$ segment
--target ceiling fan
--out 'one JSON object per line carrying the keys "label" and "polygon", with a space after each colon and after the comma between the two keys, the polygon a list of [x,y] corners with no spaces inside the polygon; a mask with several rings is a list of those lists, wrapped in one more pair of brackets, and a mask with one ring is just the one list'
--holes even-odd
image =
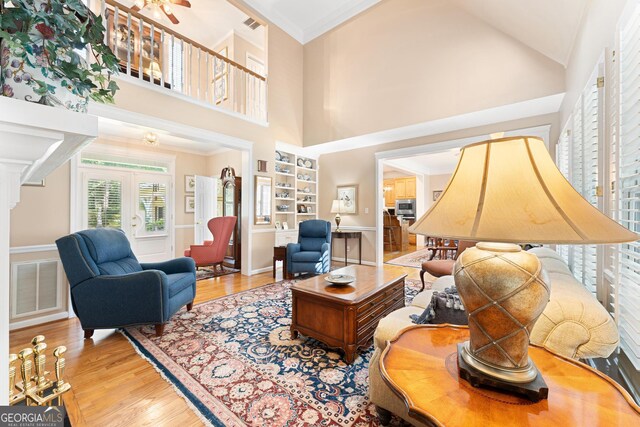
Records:
{"label": "ceiling fan", "polygon": [[182,6],[187,8],[191,8],[191,3],[187,0],[136,0],[132,8],[133,11],[138,11],[147,7],[149,7],[153,12],[154,18],[158,19],[162,16],[160,12],[164,13],[169,20],[174,24],[178,24],[179,20],[175,16],[170,5]]}

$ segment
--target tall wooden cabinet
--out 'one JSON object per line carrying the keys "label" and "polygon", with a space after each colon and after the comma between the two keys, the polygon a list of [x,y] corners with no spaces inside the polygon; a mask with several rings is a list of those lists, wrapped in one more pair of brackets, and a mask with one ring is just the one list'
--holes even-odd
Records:
{"label": "tall wooden cabinet", "polygon": [[235,216],[238,218],[225,255],[224,264],[230,268],[241,269],[241,195],[242,177],[235,177],[235,179],[223,181],[222,185],[223,191],[223,216]]}

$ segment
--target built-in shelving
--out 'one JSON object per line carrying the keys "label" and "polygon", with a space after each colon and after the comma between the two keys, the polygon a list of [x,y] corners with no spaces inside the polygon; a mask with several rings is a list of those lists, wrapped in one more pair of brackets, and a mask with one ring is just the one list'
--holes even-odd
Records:
{"label": "built-in shelving", "polygon": [[289,230],[281,230],[283,234],[289,234],[297,236],[298,223],[305,220],[317,218],[318,168],[317,160],[298,155],[284,150],[277,150],[275,156],[275,220],[282,227],[286,221]]}

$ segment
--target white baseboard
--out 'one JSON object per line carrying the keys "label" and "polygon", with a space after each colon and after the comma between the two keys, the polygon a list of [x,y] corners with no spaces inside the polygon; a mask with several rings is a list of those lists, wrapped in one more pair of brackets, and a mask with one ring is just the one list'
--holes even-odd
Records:
{"label": "white baseboard", "polygon": [[251,275],[253,275],[267,272],[272,271],[272,266],[268,266],[263,268],[257,269],[251,271]]}
{"label": "white baseboard", "polygon": [[[339,265],[340,264],[344,265],[344,257],[332,257],[332,261],[338,264]],[[347,258],[349,265],[354,264],[358,264],[359,260],[357,259]],[[376,263],[371,261],[367,261],[363,260],[362,263],[363,265],[376,266]]]}
{"label": "white baseboard", "polygon": [[10,329],[11,331],[41,324],[63,319],[69,318],[69,313],[65,311],[66,312],[62,312],[40,317],[26,320],[22,321],[14,322],[10,323]]}

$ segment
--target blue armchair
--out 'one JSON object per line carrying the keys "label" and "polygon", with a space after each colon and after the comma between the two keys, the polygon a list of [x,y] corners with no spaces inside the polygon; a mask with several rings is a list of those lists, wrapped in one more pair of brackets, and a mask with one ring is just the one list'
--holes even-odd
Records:
{"label": "blue armchair", "polygon": [[56,243],[71,289],[71,298],[73,309],[81,323],[85,338],[91,338],[95,329],[115,328],[141,324],[155,324],[157,337],[162,335],[165,324],[173,314],[186,304],[187,310],[191,310],[196,291],[195,262],[190,258],[181,258],[159,263],[140,264],[133,253],[128,240],[122,230],[102,228],[81,231],[58,239]]}
{"label": "blue armchair", "polygon": [[290,243],[287,247],[287,268],[290,275],[297,273],[306,273],[321,274],[329,272],[331,264],[330,247],[331,249],[331,224],[323,220],[309,220],[299,223],[299,231],[298,244]]}

